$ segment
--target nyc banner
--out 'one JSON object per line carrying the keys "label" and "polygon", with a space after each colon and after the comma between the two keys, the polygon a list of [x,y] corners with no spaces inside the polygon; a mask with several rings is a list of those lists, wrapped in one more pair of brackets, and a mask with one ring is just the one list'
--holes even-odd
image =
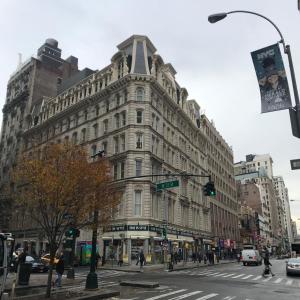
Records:
{"label": "nyc banner", "polygon": [[261,99],[261,112],[263,113],[280,110],[291,108],[292,106],[287,79],[281,54],[280,49],[278,43],[270,46],[251,52],[251,54],[255,69],[260,89]]}

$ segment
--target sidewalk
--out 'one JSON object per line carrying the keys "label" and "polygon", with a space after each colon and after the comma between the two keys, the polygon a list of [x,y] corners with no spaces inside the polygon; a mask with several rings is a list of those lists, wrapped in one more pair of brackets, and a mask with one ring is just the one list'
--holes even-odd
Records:
{"label": "sidewalk", "polygon": [[[235,260],[221,260],[217,263],[213,265],[206,264],[202,261],[200,264],[197,262],[194,263],[190,261],[186,262],[181,261],[176,264],[173,265],[173,270],[171,271],[177,271],[186,269],[190,269],[202,267],[212,267],[218,265],[226,264],[231,263],[237,263],[237,262],[236,258]],[[116,265],[110,266],[112,265],[107,264],[98,268],[98,270],[113,270],[129,272],[141,272],[140,267],[140,266],[135,265],[135,263],[131,265],[124,264],[122,267]],[[146,264],[143,268],[143,272],[149,272],[153,271],[166,270],[167,268],[166,264]]]}
{"label": "sidewalk", "polygon": [[[42,275],[38,273],[34,273],[30,275],[29,284],[27,285],[18,285],[15,287],[16,291],[20,291],[28,289],[46,288],[47,284],[48,275],[46,273],[41,276]],[[10,292],[12,288],[13,282],[15,278],[15,273],[9,273],[6,282],[5,286],[5,290],[6,292]],[[78,284],[83,280],[79,279],[70,279],[62,277],[62,286],[69,286]],[[54,282],[55,278],[55,274],[54,273],[52,279]]]}

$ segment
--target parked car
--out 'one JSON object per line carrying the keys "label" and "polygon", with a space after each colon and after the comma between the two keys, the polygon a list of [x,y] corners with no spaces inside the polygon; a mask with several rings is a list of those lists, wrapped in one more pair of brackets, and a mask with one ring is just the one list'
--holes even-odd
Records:
{"label": "parked car", "polygon": [[37,259],[31,256],[26,256],[26,258],[25,262],[27,263],[31,263],[32,265],[32,272],[36,272],[43,273],[48,272],[48,266],[47,266],[39,259]]}
{"label": "parked car", "polygon": [[246,249],[248,250],[243,250],[241,256],[241,260],[244,266],[247,265],[253,264],[256,265],[261,265],[262,263],[262,258],[258,250]]}
{"label": "parked car", "polygon": [[286,275],[300,275],[300,258],[291,258],[286,261]]}
{"label": "parked car", "polygon": [[[49,265],[50,263],[50,255],[49,253],[44,255],[41,257],[41,260],[44,264]],[[54,264],[58,264],[56,263],[60,260],[59,259],[55,257],[54,260]]]}

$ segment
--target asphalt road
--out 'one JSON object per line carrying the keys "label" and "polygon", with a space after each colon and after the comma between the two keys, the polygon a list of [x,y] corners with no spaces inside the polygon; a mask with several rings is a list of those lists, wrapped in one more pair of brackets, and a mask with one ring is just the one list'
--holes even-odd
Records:
{"label": "asphalt road", "polygon": [[[285,273],[285,260],[270,260],[273,265],[272,270],[276,276],[264,278],[261,275],[263,270],[263,266],[246,266],[236,263],[198,268],[171,272],[159,271],[135,274],[112,270],[107,270],[99,271],[99,286],[108,288],[119,289],[121,293],[120,299],[137,300],[143,299],[150,300],[179,300],[183,299],[192,300],[206,300],[208,299],[217,300],[293,300],[300,299],[300,277],[290,276],[287,277]],[[145,281],[158,282],[161,286],[158,288],[151,289],[128,287],[120,287],[118,282],[124,279],[134,281]],[[77,274],[77,278],[86,276],[87,270],[82,269]]]}

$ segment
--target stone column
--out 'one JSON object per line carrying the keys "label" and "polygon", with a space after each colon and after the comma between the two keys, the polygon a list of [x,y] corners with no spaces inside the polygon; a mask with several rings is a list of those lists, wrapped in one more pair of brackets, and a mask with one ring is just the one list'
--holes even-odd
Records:
{"label": "stone column", "polygon": [[128,264],[131,265],[131,240],[130,237],[127,241],[127,246],[128,248],[127,247],[128,259]]}

